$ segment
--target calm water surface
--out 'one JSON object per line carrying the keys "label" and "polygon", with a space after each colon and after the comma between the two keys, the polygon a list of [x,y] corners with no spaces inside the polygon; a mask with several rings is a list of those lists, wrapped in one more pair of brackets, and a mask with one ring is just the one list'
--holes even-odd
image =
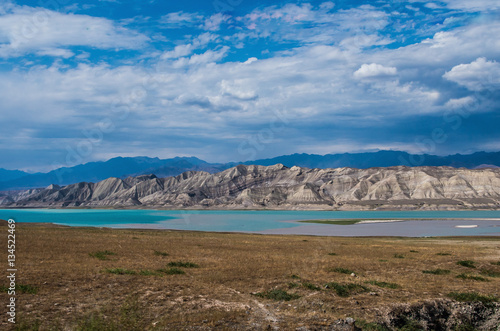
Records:
{"label": "calm water surface", "polygon": [[[0,219],[7,219],[12,218],[19,222],[35,222],[52,223],[71,226],[82,226],[124,228],[170,229],[187,230],[229,232],[248,232],[326,235],[353,236],[389,235],[408,236],[496,235],[500,237],[500,211],[221,211],[135,210],[33,209],[0,209]],[[426,221],[410,221],[387,223],[344,225],[328,225],[299,223],[292,221],[305,220],[318,220],[320,219],[387,219],[394,220],[417,219],[426,219]],[[478,225],[478,228],[457,228],[456,225]]]}

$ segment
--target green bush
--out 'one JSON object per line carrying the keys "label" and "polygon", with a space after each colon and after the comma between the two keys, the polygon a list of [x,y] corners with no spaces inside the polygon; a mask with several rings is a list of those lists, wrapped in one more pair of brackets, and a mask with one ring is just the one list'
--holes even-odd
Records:
{"label": "green bush", "polygon": [[480,271],[480,274],[490,277],[494,277],[496,278],[500,277],[500,272],[493,271],[491,270],[484,269]]}
{"label": "green bush", "polygon": [[458,278],[466,280],[472,280],[479,281],[488,282],[489,280],[483,277],[474,275],[470,275],[463,273],[456,276],[456,278]]}
{"label": "green bush", "polygon": [[368,281],[365,283],[369,284],[374,285],[379,287],[395,289],[400,288],[400,285],[399,285],[395,283],[384,282],[372,280],[373,281]]}
{"label": "green bush", "polygon": [[337,267],[330,270],[338,273],[349,274],[351,274],[355,272],[353,271],[352,270],[340,267]]}
{"label": "green bush", "polygon": [[181,274],[185,274],[185,272],[184,271],[180,269],[175,267],[170,267],[172,268],[164,269],[159,269],[156,271],[170,275]]}
{"label": "green bush", "polygon": [[115,255],[115,253],[107,250],[103,250],[105,251],[98,251],[93,253],[89,253],[89,256],[102,260],[108,260],[108,256]]}
{"label": "green bush", "polygon": [[195,264],[196,263],[186,262],[178,261],[176,262],[169,262],[167,265],[167,266],[172,267],[192,268],[199,268],[199,265]]}
{"label": "green bush", "polygon": [[447,296],[457,301],[464,302],[478,302],[487,303],[498,302],[498,298],[494,296],[487,296],[479,294],[475,292],[450,292]]}
{"label": "green bush", "polygon": [[[15,290],[16,294],[19,293],[35,294],[38,292],[38,288],[34,286],[30,285],[16,284],[15,286]],[[9,287],[4,286],[0,286],[0,291],[3,292],[9,292]]]}
{"label": "green bush", "polygon": [[304,282],[303,284],[302,282],[302,286],[308,289],[316,291],[321,291],[321,288],[313,284],[308,282]]}
{"label": "green bush", "polygon": [[455,264],[462,266],[470,268],[476,268],[475,263],[474,261],[468,260],[461,260],[463,261],[459,261]]}
{"label": "green bush", "polygon": [[434,269],[432,270],[423,270],[422,272],[426,274],[442,275],[446,275],[451,273],[451,271],[446,269]]}
{"label": "green bush", "polygon": [[119,268],[112,268],[110,269],[106,269],[107,272],[112,274],[125,275],[132,275],[136,274],[136,272],[132,270],[125,269]]}
{"label": "green bush", "polygon": [[267,291],[254,294],[255,296],[268,299],[279,301],[288,301],[300,298],[300,296],[296,294],[290,294],[283,290],[275,289],[273,290]]}

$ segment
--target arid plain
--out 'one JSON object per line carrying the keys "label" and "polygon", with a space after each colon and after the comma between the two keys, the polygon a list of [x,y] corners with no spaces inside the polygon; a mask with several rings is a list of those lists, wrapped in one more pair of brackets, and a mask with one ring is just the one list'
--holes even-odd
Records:
{"label": "arid plain", "polygon": [[[16,235],[17,242],[18,286],[17,296],[18,312],[16,328],[20,330],[101,330],[256,329],[308,330],[349,329],[377,330],[422,325],[427,327],[437,321],[427,321],[420,311],[444,310],[450,313],[447,323],[456,327],[481,326],[484,330],[498,322],[498,301],[500,284],[500,240],[496,238],[353,238],[237,234],[156,230],[124,230],[100,228],[73,228],[42,224],[18,224]],[[5,301],[8,294],[2,291],[0,300]],[[2,318],[2,328],[9,327]],[[3,250],[0,258],[7,259]],[[464,312],[457,315],[457,308]]]}

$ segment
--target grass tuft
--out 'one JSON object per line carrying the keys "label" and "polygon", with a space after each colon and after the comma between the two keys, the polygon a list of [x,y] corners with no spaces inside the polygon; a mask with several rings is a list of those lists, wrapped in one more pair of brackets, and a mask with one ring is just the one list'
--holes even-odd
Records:
{"label": "grass tuft", "polygon": [[331,269],[331,271],[344,274],[351,274],[355,272],[349,269],[340,267],[336,267],[336,268]]}
{"label": "grass tuft", "polygon": [[464,302],[478,302],[487,303],[498,302],[498,298],[494,296],[488,296],[479,294],[475,292],[450,292],[447,296],[457,301]]}
{"label": "grass tuft", "polygon": [[398,253],[394,254],[394,258],[397,258],[402,259],[406,257],[402,254],[396,254]]}
{"label": "grass tuft", "polygon": [[330,288],[334,290],[338,296],[343,297],[347,297],[352,294],[356,294],[370,291],[370,289],[364,286],[358,284],[352,283],[342,284],[334,282],[330,282],[330,283],[325,284],[325,288]]}
{"label": "grass tuft", "polygon": [[301,278],[297,275],[293,274],[290,276],[292,279],[299,279]]}
{"label": "grass tuft", "polygon": [[427,274],[442,275],[446,275],[451,273],[451,271],[446,269],[441,269],[437,268],[439,269],[425,270],[424,270],[421,272]]}
{"label": "grass tuft", "polygon": [[135,275],[136,273],[135,271],[127,269],[119,268],[112,268],[110,269],[106,269],[106,272],[113,274],[124,275]]}
{"label": "grass tuft", "polygon": [[115,255],[115,253],[107,250],[103,250],[105,251],[98,251],[93,253],[89,253],[89,256],[96,258],[100,260],[108,260],[108,256]]}
{"label": "grass tuft", "polygon": [[185,274],[185,272],[183,270],[176,267],[170,267],[172,268],[164,269],[159,269],[156,271],[170,275],[181,274]]}
{"label": "grass tuft", "polygon": [[441,256],[449,256],[453,255],[451,253],[443,252],[440,252],[436,253],[436,255]]}
{"label": "grass tuft", "polygon": [[337,254],[338,253],[334,253],[332,252],[333,253],[328,253],[328,255],[332,256],[336,256]]}
{"label": "grass tuft", "polygon": [[286,291],[277,289],[275,289],[270,291],[255,293],[254,295],[258,297],[269,299],[277,301],[288,301],[300,298],[300,296],[296,294],[287,293]]}
{"label": "grass tuft", "polygon": [[[37,294],[39,288],[31,285],[16,284],[15,287],[15,292],[18,293]],[[4,286],[0,286],[0,291],[3,292],[9,292],[9,287]]]}
{"label": "grass tuft", "polygon": [[289,289],[297,287],[301,284],[299,284],[294,282],[290,282],[289,284],[288,282],[288,288],[291,288]]}
{"label": "grass tuft", "polygon": [[395,283],[384,282],[372,280],[373,281],[368,281],[365,283],[373,285],[380,287],[393,289],[397,289],[401,287],[401,286]]}
{"label": "grass tuft", "polygon": [[492,265],[499,265],[500,267],[500,261],[495,261],[497,262],[491,262]]}
{"label": "grass tuft", "polygon": [[154,255],[159,256],[169,256],[169,255],[168,253],[155,250],[154,251]]}
{"label": "grass tuft", "polygon": [[176,262],[170,262],[166,265],[169,267],[190,268],[199,268],[199,265],[195,264],[196,263],[178,261]]}
{"label": "grass tuft", "polygon": [[302,286],[308,289],[316,291],[321,291],[321,288],[313,284],[308,282],[304,282],[303,284],[302,282]]}
{"label": "grass tuft", "polygon": [[459,261],[455,264],[469,268],[476,268],[475,263],[474,261],[468,260],[463,260]]}
{"label": "grass tuft", "polygon": [[373,322],[368,322],[364,320],[359,319],[355,321],[355,326],[360,329],[364,331],[388,331],[389,329],[383,326]]}
{"label": "grass tuft", "polygon": [[411,253],[419,253],[419,251],[415,250],[410,250]]}
{"label": "grass tuft", "polygon": [[470,275],[463,273],[456,276],[456,278],[458,278],[466,280],[472,280],[479,281],[487,282],[491,281],[483,277],[474,275]]}
{"label": "grass tuft", "polygon": [[485,276],[491,277],[498,278],[500,277],[500,272],[493,271],[491,270],[484,269],[480,271],[480,275],[481,274]]}
{"label": "grass tuft", "polygon": [[157,276],[162,274],[156,271],[146,270],[140,270],[138,274],[144,276]]}

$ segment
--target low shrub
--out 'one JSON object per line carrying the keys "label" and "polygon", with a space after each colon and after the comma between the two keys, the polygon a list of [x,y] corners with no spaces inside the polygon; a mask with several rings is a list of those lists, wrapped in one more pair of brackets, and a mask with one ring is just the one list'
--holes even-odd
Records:
{"label": "low shrub", "polygon": [[478,302],[487,303],[498,302],[498,298],[494,296],[492,296],[482,295],[475,292],[450,292],[447,296],[457,301],[464,302]]}
{"label": "low shrub", "polygon": [[470,275],[463,273],[456,276],[456,278],[458,278],[466,280],[472,280],[479,281],[488,282],[489,280],[483,277],[474,275]]}
{"label": "low shrub", "polygon": [[167,265],[167,266],[172,267],[192,268],[199,268],[199,265],[195,264],[196,263],[186,262],[178,261],[176,262],[169,262]]}
{"label": "low shrub", "polygon": [[331,269],[331,271],[344,274],[351,274],[355,272],[353,271],[352,270],[340,267],[336,267],[336,268]]}
{"label": "low shrub", "polygon": [[330,282],[330,283],[325,284],[325,288],[332,289],[335,291],[338,296],[343,297],[347,297],[352,294],[362,293],[364,292],[368,292],[370,289],[366,287],[359,284],[352,283],[342,284],[334,282]]}
{"label": "low shrub", "polygon": [[286,291],[278,289],[274,289],[269,291],[256,293],[254,295],[258,297],[269,299],[277,301],[288,301],[300,298],[300,296],[296,294],[287,293]]}
{"label": "low shrub", "polygon": [[463,261],[459,261],[455,264],[469,268],[476,268],[475,263],[474,261],[468,260],[461,260]]}
{"label": "low shrub", "polygon": [[89,256],[102,260],[108,260],[108,256],[115,255],[115,253],[107,250],[103,250],[105,251],[98,251],[93,253],[89,253]]}
{"label": "low shrub", "polygon": [[380,287],[394,289],[400,288],[401,286],[395,283],[384,282],[372,280],[373,281],[368,281],[365,283],[373,285]]}
{"label": "low shrub", "polygon": [[451,273],[451,271],[446,269],[441,269],[437,268],[439,269],[427,270],[423,270],[422,272],[426,274],[442,275],[446,275]]}

